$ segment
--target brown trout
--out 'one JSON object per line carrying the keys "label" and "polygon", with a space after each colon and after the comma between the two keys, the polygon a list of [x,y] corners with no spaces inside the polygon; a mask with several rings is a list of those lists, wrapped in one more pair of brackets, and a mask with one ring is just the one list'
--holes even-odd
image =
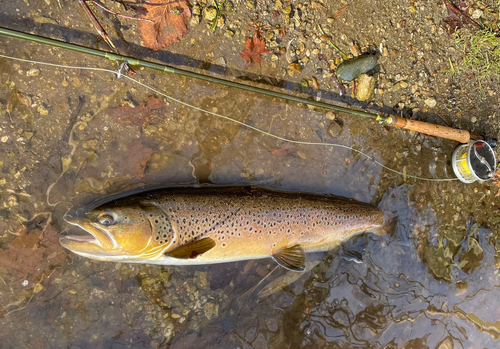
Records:
{"label": "brown trout", "polygon": [[207,189],[180,188],[147,192],[115,200],[91,210],[84,217],[67,219],[69,223],[80,227],[91,234],[85,236],[67,235],[60,238],[61,245],[79,255],[97,260],[170,265],[187,265],[217,263],[272,257],[278,264],[290,270],[304,271],[306,257],[304,252],[323,251],[333,248],[356,234],[364,232],[382,233],[386,218],[382,211],[370,205],[343,198],[281,193],[252,188],[211,188]]}

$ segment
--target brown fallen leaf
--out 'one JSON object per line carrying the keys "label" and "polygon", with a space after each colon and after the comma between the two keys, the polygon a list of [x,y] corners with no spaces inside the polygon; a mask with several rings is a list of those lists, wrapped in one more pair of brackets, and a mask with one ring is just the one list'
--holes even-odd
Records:
{"label": "brown fallen leaf", "polygon": [[252,38],[248,38],[246,42],[246,47],[241,53],[241,57],[249,61],[248,66],[249,67],[253,65],[256,61],[258,64],[261,68],[261,59],[262,59],[261,55],[269,53],[270,51],[265,49],[266,44],[264,39],[259,37],[258,32],[256,32]]}
{"label": "brown fallen leaf", "polygon": [[284,145],[273,149],[269,152],[273,155],[277,156],[281,156],[290,154],[295,153],[297,152],[296,148],[293,144],[285,143]]}
{"label": "brown fallen leaf", "polygon": [[27,227],[23,225],[16,230],[17,237],[7,245],[7,250],[0,249],[0,273],[4,279],[10,282],[27,279],[34,288],[34,283],[39,281],[43,274],[47,275],[58,265],[62,264],[66,258],[66,254],[59,242],[59,233],[53,226],[46,222],[40,222],[28,231]]}
{"label": "brown fallen leaf", "polygon": [[153,153],[153,150],[149,147],[143,144],[140,139],[136,139],[128,145],[123,165],[123,170],[127,172],[124,173],[130,173],[137,178],[143,178],[146,165]]}
{"label": "brown fallen leaf", "polygon": [[469,6],[467,6],[464,2],[460,1],[456,5],[448,0],[443,0],[446,7],[447,11],[449,17],[443,21],[448,24],[450,28],[450,34],[453,34],[457,29],[463,28],[466,24],[470,24],[479,28],[480,28],[480,25],[472,19],[466,14],[468,11]]}
{"label": "brown fallen leaf", "polygon": [[114,119],[114,122],[122,126],[143,126],[143,125],[151,122],[153,116],[161,114],[162,110],[166,106],[162,98],[151,96],[145,99],[143,103],[136,107],[132,107],[128,105],[116,108],[110,108],[107,112],[110,117]]}
{"label": "brown fallen leaf", "polygon": [[188,1],[184,0],[150,0],[142,6],[148,12],[142,18],[153,22],[140,21],[139,28],[144,45],[145,46],[154,50],[159,50],[174,43],[182,38],[183,35],[187,33],[187,22],[186,17],[191,17],[191,12]]}

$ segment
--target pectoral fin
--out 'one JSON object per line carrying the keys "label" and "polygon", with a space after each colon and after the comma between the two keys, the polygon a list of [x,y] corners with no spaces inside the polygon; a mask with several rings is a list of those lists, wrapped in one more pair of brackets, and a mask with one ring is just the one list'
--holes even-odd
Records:
{"label": "pectoral fin", "polygon": [[305,266],[306,256],[304,250],[301,245],[298,244],[293,246],[282,249],[273,255],[273,259],[281,266],[289,270],[298,272],[302,272],[305,270]]}
{"label": "pectoral fin", "polygon": [[202,239],[194,241],[179,247],[171,251],[165,253],[166,256],[181,259],[193,259],[202,254],[210,250],[216,245],[214,240],[208,237]]}

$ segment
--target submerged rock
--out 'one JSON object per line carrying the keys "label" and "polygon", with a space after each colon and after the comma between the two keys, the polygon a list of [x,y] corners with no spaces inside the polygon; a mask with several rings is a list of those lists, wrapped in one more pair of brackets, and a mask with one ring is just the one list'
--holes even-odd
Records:
{"label": "submerged rock", "polygon": [[375,84],[375,80],[373,76],[370,76],[366,74],[362,74],[359,78],[358,83],[356,87],[356,98],[360,101],[365,101],[370,99],[373,95]]}
{"label": "submerged rock", "polygon": [[376,65],[378,60],[376,56],[372,55],[364,55],[345,61],[339,65],[336,71],[336,75],[340,80],[347,81],[351,81],[356,79],[362,75],[373,69]]}
{"label": "submerged rock", "polygon": [[336,119],[329,125],[329,126],[327,131],[330,137],[331,136],[333,138],[337,137],[342,133],[343,129],[343,125],[341,121]]}
{"label": "submerged rock", "polygon": [[299,73],[299,75],[302,71],[302,66],[301,68],[300,64],[296,63],[292,63],[288,65],[288,68],[296,73]]}

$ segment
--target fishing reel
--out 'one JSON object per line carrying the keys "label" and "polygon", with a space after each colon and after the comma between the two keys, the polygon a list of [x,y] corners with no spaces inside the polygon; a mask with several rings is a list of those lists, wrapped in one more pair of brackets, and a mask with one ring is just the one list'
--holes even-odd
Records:
{"label": "fishing reel", "polygon": [[498,140],[494,138],[488,138],[478,137],[473,140],[471,136],[471,140],[464,144],[459,145],[454,151],[452,157],[452,166],[455,174],[459,180],[465,183],[472,183],[476,181],[486,181],[493,178],[497,164],[494,149],[498,147]]}

